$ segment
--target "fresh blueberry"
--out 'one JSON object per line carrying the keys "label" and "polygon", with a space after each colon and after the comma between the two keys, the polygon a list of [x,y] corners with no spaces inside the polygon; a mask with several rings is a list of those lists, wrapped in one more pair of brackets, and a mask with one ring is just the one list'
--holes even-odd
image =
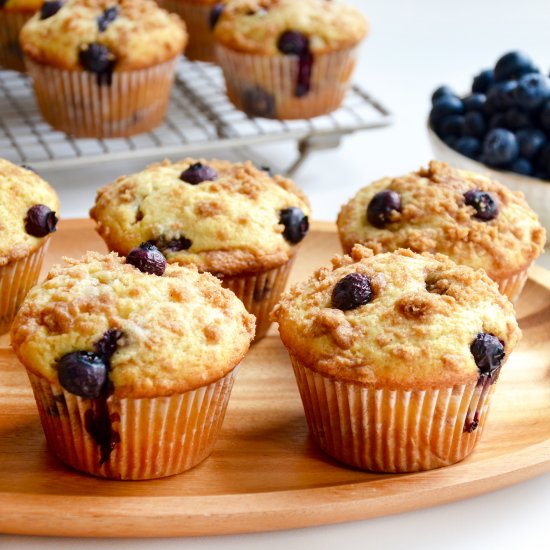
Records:
{"label": "fresh blueberry", "polygon": [[122,336],[122,332],[116,329],[110,329],[105,332],[101,338],[95,345],[95,350],[96,354],[102,357],[108,365],[112,356],[116,351],[118,346],[118,341]]}
{"label": "fresh blueberry", "polygon": [[486,136],[483,142],[483,153],[486,160],[490,165],[501,166],[511,163],[519,156],[519,149],[515,134],[507,130],[498,128],[490,131]]}
{"label": "fresh blueberry", "polygon": [[445,96],[451,96],[458,97],[456,93],[448,86],[443,85],[437,88],[433,93],[431,97],[431,98],[432,105],[439,99]]}
{"label": "fresh blueberry", "polygon": [[370,202],[367,208],[367,219],[370,224],[380,229],[384,228],[387,224],[391,222],[395,212],[401,212],[401,202],[400,197],[395,191],[387,189],[376,193]]}
{"label": "fresh blueberry", "polygon": [[481,112],[477,111],[471,111],[466,113],[464,117],[464,121],[463,132],[465,136],[468,136],[480,138],[484,136],[486,132],[487,128],[487,124],[485,118]]}
{"label": "fresh blueberry", "polygon": [[479,140],[474,137],[465,136],[457,139],[457,140],[453,148],[454,149],[461,154],[470,158],[475,159],[478,157],[481,151],[481,144]]}
{"label": "fresh blueberry", "polygon": [[168,241],[162,246],[163,250],[171,252],[176,252],[184,250],[188,250],[192,245],[192,241],[185,237],[179,237],[179,238]]}
{"label": "fresh blueberry", "polygon": [[518,81],[518,85],[514,93],[516,103],[521,107],[528,110],[532,110],[537,108],[550,96],[550,88],[548,80],[546,76],[537,73],[533,73],[522,76]]}
{"label": "fresh blueberry", "polygon": [[277,44],[279,51],[287,55],[296,55],[298,56],[308,51],[309,51],[309,38],[300,32],[296,31],[285,31],[280,36]]}
{"label": "fresh blueberry", "polygon": [[494,69],[495,78],[497,82],[512,79],[517,79],[526,74],[531,73],[538,72],[538,70],[530,58],[521,52],[517,51],[513,51],[502,56],[497,62]]}
{"label": "fresh blueberry", "polygon": [[535,158],[547,141],[545,134],[541,130],[529,128],[520,130],[516,133],[516,137],[519,148],[519,156],[529,160]]}
{"label": "fresh blueberry", "polygon": [[55,15],[63,6],[64,2],[57,0],[47,1],[43,3],[40,12],[40,19],[43,20],[47,19]]}
{"label": "fresh blueberry", "polygon": [[503,343],[494,335],[486,333],[478,333],[470,346],[470,349],[481,375],[492,375],[495,370],[500,367],[505,356],[505,348]]}
{"label": "fresh blueberry", "polygon": [[490,117],[488,125],[489,129],[500,128],[506,128],[506,118],[505,113],[501,112],[495,114]]}
{"label": "fresh blueberry", "polygon": [[532,127],[531,117],[527,112],[522,109],[515,107],[510,108],[505,113],[504,121],[507,129],[514,130],[518,130]]}
{"label": "fresh blueberry", "polygon": [[456,145],[456,143],[458,139],[457,137],[450,135],[452,136],[446,136],[441,139],[450,147],[454,149]]}
{"label": "fresh blueberry", "polygon": [[77,351],[65,355],[58,361],[58,375],[61,386],[69,392],[73,394],[84,398],[91,399],[99,397],[107,379],[107,366],[103,358],[99,355],[91,352]]}
{"label": "fresh blueberry", "polygon": [[491,193],[482,191],[477,189],[467,191],[464,195],[464,201],[466,205],[474,207],[475,212],[474,217],[482,221],[489,221],[497,217],[499,211],[497,202]]}
{"label": "fresh blueberry", "polygon": [[97,20],[99,32],[104,32],[111,23],[117,18],[118,14],[118,6],[112,6],[104,10],[105,11],[101,15],[97,17]]}
{"label": "fresh blueberry", "polygon": [[370,283],[370,279],[365,275],[357,273],[351,273],[343,278],[335,285],[332,293],[331,302],[332,307],[338,309],[345,311],[352,310],[369,303],[373,299],[373,294]]}
{"label": "fresh blueberry", "polygon": [[434,127],[442,118],[451,115],[460,115],[464,113],[464,106],[462,102],[458,97],[452,96],[443,96],[435,101],[430,113],[430,121]]}
{"label": "fresh blueberry", "polygon": [[464,107],[466,112],[473,111],[483,111],[485,106],[486,99],[486,95],[479,93],[475,93],[465,97],[462,99]]}
{"label": "fresh blueberry", "polygon": [[292,244],[297,244],[305,237],[309,229],[309,221],[308,216],[306,216],[300,208],[294,207],[283,209],[280,213],[279,223],[284,226],[283,237]]}
{"label": "fresh blueberry", "polygon": [[25,221],[25,230],[30,235],[39,238],[44,237],[49,234],[56,231],[56,227],[58,220],[54,211],[51,210],[48,206],[41,204],[37,204],[28,209]]}
{"label": "fresh blueberry", "polygon": [[465,117],[461,115],[449,115],[439,120],[436,126],[437,132],[439,136],[444,137],[451,135],[457,137],[463,135],[465,119]]}
{"label": "fresh blueberry", "polygon": [[215,5],[214,5],[210,13],[209,18],[209,25],[211,30],[213,30],[217,24],[224,10],[224,4],[219,3]]}
{"label": "fresh blueberry", "polygon": [[474,78],[472,86],[472,93],[477,93],[486,94],[490,88],[494,85],[495,81],[495,77],[493,69],[487,69],[482,71]]}
{"label": "fresh blueberry", "polygon": [[191,165],[185,170],[181,173],[180,178],[183,181],[190,184],[195,185],[205,181],[213,181],[217,179],[218,175],[216,171],[211,167],[198,162]]}
{"label": "fresh blueberry", "polygon": [[514,161],[510,167],[510,170],[516,173],[528,176],[531,176],[533,172],[533,167],[531,163],[528,159],[520,157]]}
{"label": "fresh blueberry", "polygon": [[547,100],[544,105],[540,113],[539,119],[541,128],[546,131],[549,136],[550,134],[550,100]]}
{"label": "fresh blueberry", "polygon": [[510,108],[515,105],[515,101],[514,94],[517,87],[517,82],[512,80],[509,81],[499,82],[492,87],[487,94],[485,105],[485,110],[490,114]]}
{"label": "fresh blueberry", "polygon": [[149,242],[140,244],[140,246],[131,250],[126,259],[127,263],[132,265],[144,273],[153,274],[161,277],[164,273],[166,268],[166,260],[164,256],[157,247]]}
{"label": "fresh blueberry", "polygon": [[115,64],[115,57],[106,46],[96,43],[91,43],[79,51],[79,61],[82,67],[87,71],[97,74],[97,81],[98,85],[110,85]]}
{"label": "fresh blueberry", "polygon": [[547,179],[546,177],[542,177],[545,174],[550,174],[550,143],[545,144],[540,151],[536,160],[536,164],[537,172],[541,175],[541,179]]}
{"label": "fresh blueberry", "polygon": [[266,91],[257,86],[252,88],[248,88],[244,93],[242,99],[242,103],[243,109],[247,115],[254,117],[276,118],[276,106],[274,97]]}

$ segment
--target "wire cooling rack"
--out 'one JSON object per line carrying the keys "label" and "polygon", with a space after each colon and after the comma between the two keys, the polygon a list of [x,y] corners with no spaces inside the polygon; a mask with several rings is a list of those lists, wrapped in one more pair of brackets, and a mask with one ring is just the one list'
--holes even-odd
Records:
{"label": "wire cooling rack", "polygon": [[34,100],[31,83],[28,77],[12,71],[0,71],[0,156],[21,164],[29,164],[36,168],[57,168],[142,157],[181,156],[198,151],[210,152],[221,149],[235,148],[291,139],[297,143],[297,159],[286,169],[289,174],[295,171],[311,152],[338,146],[342,137],[357,131],[391,125],[391,115],[387,108],[358,86],[352,88],[340,109],[328,115],[307,120],[285,121],[251,118],[234,108],[227,98],[221,70],[214,65],[189,61],[183,58],[178,62],[176,81],[172,93],[169,110],[165,121],[153,131],[128,138],[102,139],[75,139],[54,129],[42,119]]}

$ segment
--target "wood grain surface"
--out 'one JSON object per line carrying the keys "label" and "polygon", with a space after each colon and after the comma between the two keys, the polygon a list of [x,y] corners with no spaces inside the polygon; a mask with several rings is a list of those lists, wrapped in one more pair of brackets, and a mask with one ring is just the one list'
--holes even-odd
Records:
{"label": "wood grain surface", "polygon": [[[358,471],[340,465],[319,451],[309,437],[301,403],[287,355],[272,326],[270,335],[253,347],[243,364],[233,392],[221,436],[211,457],[194,469],[178,476],[152,481],[126,482],[97,479],[69,469],[48,453],[25,370],[15,360],[6,337],[0,338],[0,532],[39,535],[109,537],[147,537],[223,534],[284,529],[363,519],[439,504],[500,488],[550,470],[550,273],[535,268],[517,308],[524,339],[507,364],[499,380],[484,436],[476,451],[462,463],[438,470],[408,475],[381,475]],[[65,255],[78,256],[87,249],[105,250],[88,220],[63,221],[52,242],[45,269]],[[291,279],[301,279],[340,250],[332,224],[316,223],[303,247]]]}

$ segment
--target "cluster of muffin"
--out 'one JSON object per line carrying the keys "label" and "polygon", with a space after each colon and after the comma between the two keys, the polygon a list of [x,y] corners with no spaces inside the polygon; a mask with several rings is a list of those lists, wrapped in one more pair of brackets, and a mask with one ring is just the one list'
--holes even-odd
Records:
{"label": "cluster of muffin", "polygon": [[151,130],[161,123],[166,113],[177,59],[184,51],[191,59],[219,61],[226,79],[228,96],[235,106],[249,115],[280,119],[307,118],[330,112],[340,105],[349,87],[359,44],[367,33],[366,21],[353,7],[325,0],[229,0],[221,3],[210,0],[157,0],[161,7],[151,0],[6,0],[0,3],[0,66],[30,72],[40,112],[53,127],[77,137],[101,138],[131,135]]}
{"label": "cluster of muffin", "polygon": [[[96,202],[90,213],[110,253],[104,256],[93,251],[52,270],[44,282],[30,290],[10,329],[14,351],[28,371],[49,446],[63,462],[94,475],[126,479],[144,479],[179,473],[197,464],[210,453],[220,428],[238,366],[252,340],[264,337],[271,319],[278,321],[281,340],[289,352],[310,430],[321,449],[346,464],[374,471],[403,472],[423,470],[455,463],[471,453],[483,430],[491,397],[501,369],[521,336],[511,301],[519,296],[529,268],[544,246],[545,232],[522,197],[489,178],[434,162],[426,169],[401,177],[383,179],[360,191],[339,213],[338,227],[345,254],[282,294],[291,266],[309,227],[310,206],[304,194],[289,180],[246,162],[235,164],[220,160],[187,159],[174,163],[164,161],[134,175],[122,177],[98,191]],[[52,190],[36,174],[5,162],[0,165],[0,208],[17,201],[18,209],[11,209],[4,271],[10,266],[9,249],[28,256],[43,245],[54,226],[57,201]],[[20,299],[37,279],[31,281],[13,292]],[[29,189],[14,184],[28,181]]]}

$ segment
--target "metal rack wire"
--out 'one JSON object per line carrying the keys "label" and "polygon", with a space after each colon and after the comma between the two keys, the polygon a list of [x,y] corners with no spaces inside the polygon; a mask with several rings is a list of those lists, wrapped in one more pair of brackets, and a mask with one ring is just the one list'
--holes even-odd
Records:
{"label": "metal rack wire", "polygon": [[286,171],[291,174],[300,166],[311,152],[322,149],[337,147],[343,136],[362,130],[387,126],[392,120],[389,110],[358,86],[354,86],[340,109],[328,115],[307,120],[285,121],[251,118],[234,108],[227,98],[222,73],[218,67],[205,63],[191,62],[183,58],[178,64],[176,80],[167,117],[163,123],[153,131],[129,138],[103,139],[75,139],[55,130],[42,119],[35,102],[30,81],[26,76],[10,71],[0,71],[0,155],[16,163],[29,164],[38,169],[89,165],[96,163],[139,157],[183,156],[198,151],[209,153],[216,150],[237,148],[276,141],[292,140],[297,143],[298,154],[295,162]]}

